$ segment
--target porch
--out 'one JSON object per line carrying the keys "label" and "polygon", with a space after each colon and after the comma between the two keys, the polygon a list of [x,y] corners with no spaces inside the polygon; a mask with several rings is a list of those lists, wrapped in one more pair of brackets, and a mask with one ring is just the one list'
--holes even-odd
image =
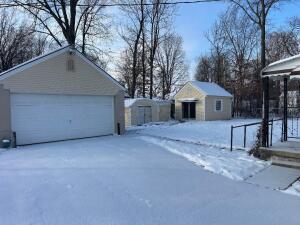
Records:
{"label": "porch", "polygon": [[[300,123],[300,106],[298,97],[300,93],[300,54],[286,59],[275,62],[269,65],[262,70],[263,98],[263,118],[261,130],[261,145],[260,150],[262,158],[273,161],[271,164],[289,167],[300,168]],[[280,82],[280,87],[282,94],[281,104],[282,110],[280,118],[282,119],[281,141],[272,144],[269,140],[272,139],[272,134],[270,130],[269,122],[271,115],[269,107],[270,95],[270,81],[275,81]],[[291,96],[288,92],[297,92],[297,95]]]}

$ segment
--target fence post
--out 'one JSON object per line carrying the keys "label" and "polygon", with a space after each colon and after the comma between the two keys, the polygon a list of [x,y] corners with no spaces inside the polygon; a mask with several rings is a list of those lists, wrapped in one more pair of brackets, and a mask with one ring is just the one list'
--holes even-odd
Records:
{"label": "fence post", "polygon": [[231,144],[230,151],[232,151],[233,145],[233,127],[231,124]]}
{"label": "fence post", "polygon": [[272,142],[273,130],[273,119],[272,117],[271,124],[271,131],[270,142],[270,146],[272,146]]}
{"label": "fence post", "polygon": [[246,140],[247,130],[247,126],[244,126],[244,148],[246,148]]}

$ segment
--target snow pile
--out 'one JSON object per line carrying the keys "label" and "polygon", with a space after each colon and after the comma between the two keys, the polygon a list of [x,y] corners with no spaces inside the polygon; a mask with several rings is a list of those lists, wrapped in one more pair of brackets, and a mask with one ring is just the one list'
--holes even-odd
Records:
{"label": "snow pile", "polygon": [[257,173],[265,168],[270,165],[268,162],[262,161],[250,156],[244,151],[235,151],[231,152],[227,150],[223,149],[218,149],[214,147],[210,147],[186,143],[167,140],[144,136],[135,137],[152,144],[158,145],[160,147],[178,155],[182,156],[198,165],[202,166],[205,170],[228,177],[228,178],[236,180],[244,180],[249,177]]}
{"label": "snow pile", "polygon": [[[163,137],[168,138],[175,140],[187,141],[187,142],[199,144],[221,148],[230,148],[230,139],[231,125],[235,126],[250,123],[260,122],[262,120],[256,119],[232,119],[234,120],[216,121],[195,121],[187,122],[183,123],[173,124],[166,123],[159,126],[147,126],[138,128],[137,129],[139,134],[148,135],[159,137]],[[243,127],[234,129],[233,140],[233,149],[244,149],[243,146],[244,134]],[[257,131],[258,129],[258,125],[253,126],[249,126],[247,129],[247,133],[246,150],[248,150],[254,145]],[[273,143],[279,140],[281,136],[281,122],[274,122],[273,137]],[[135,129],[137,127],[132,127],[131,131]]]}
{"label": "snow pile", "polygon": [[299,180],[294,183],[287,189],[281,192],[283,192],[289,194],[295,195],[300,197],[300,180]]}

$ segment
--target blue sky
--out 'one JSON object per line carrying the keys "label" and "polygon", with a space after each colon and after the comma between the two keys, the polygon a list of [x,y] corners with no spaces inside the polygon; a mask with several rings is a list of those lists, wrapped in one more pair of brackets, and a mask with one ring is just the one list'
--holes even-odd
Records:
{"label": "blue sky", "polygon": [[[192,77],[197,62],[197,58],[203,54],[209,52],[209,44],[204,35],[210,28],[217,19],[220,14],[226,10],[227,6],[224,2],[213,2],[209,3],[193,4],[182,5],[178,6],[177,16],[175,22],[175,28],[178,33],[183,37],[184,43],[184,49],[186,53],[187,60],[190,65],[190,76]],[[285,3],[281,5],[280,10],[274,10],[270,16],[270,22],[269,27],[273,29],[278,28],[276,27],[284,26],[286,21],[290,18],[294,16],[300,15],[300,1],[297,0],[292,3]]]}

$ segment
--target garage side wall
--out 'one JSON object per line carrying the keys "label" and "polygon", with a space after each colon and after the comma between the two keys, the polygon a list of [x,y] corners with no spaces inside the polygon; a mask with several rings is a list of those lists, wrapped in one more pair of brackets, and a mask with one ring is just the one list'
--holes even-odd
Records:
{"label": "garage side wall", "polygon": [[115,102],[114,106],[115,110],[115,133],[118,133],[118,122],[120,125],[120,134],[123,134],[125,131],[125,116],[124,99],[124,91],[119,91],[117,95],[115,95],[114,100],[115,98]]}
{"label": "garage side wall", "polygon": [[9,90],[4,89],[2,84],[1,86],[0,84],[0,140],[5,139],[11,139],[12,132],[11,131],[11,127],[10,106],[10,94]]}
{"label": "garage side wall", "polygon": [[205,112],[205,96],[199,91],[189,83],[188,83],[176,94],[175,99],[175,119],[178,120],[182,120],[182,103],[180,100],[180,99],[189,98],[194,98],[198,100],[196,103],[196,120],[204,120]]}
{"label": "garage side wall", "polygon": [[[232,98],[230,97],[223,97],[211,96],[207,96],[205,100],[206,101],[205,114],[206,120],[226,120],[231,119],[232,102]],[[221,112],[215,111],[215,101],[217,100],[222,100],[222,110]]]}
{"label": "garage side wall", "polygon": [[125,126],[130,126],[131,124],[131,108],[130,107],[126,107],[125,110]]}

